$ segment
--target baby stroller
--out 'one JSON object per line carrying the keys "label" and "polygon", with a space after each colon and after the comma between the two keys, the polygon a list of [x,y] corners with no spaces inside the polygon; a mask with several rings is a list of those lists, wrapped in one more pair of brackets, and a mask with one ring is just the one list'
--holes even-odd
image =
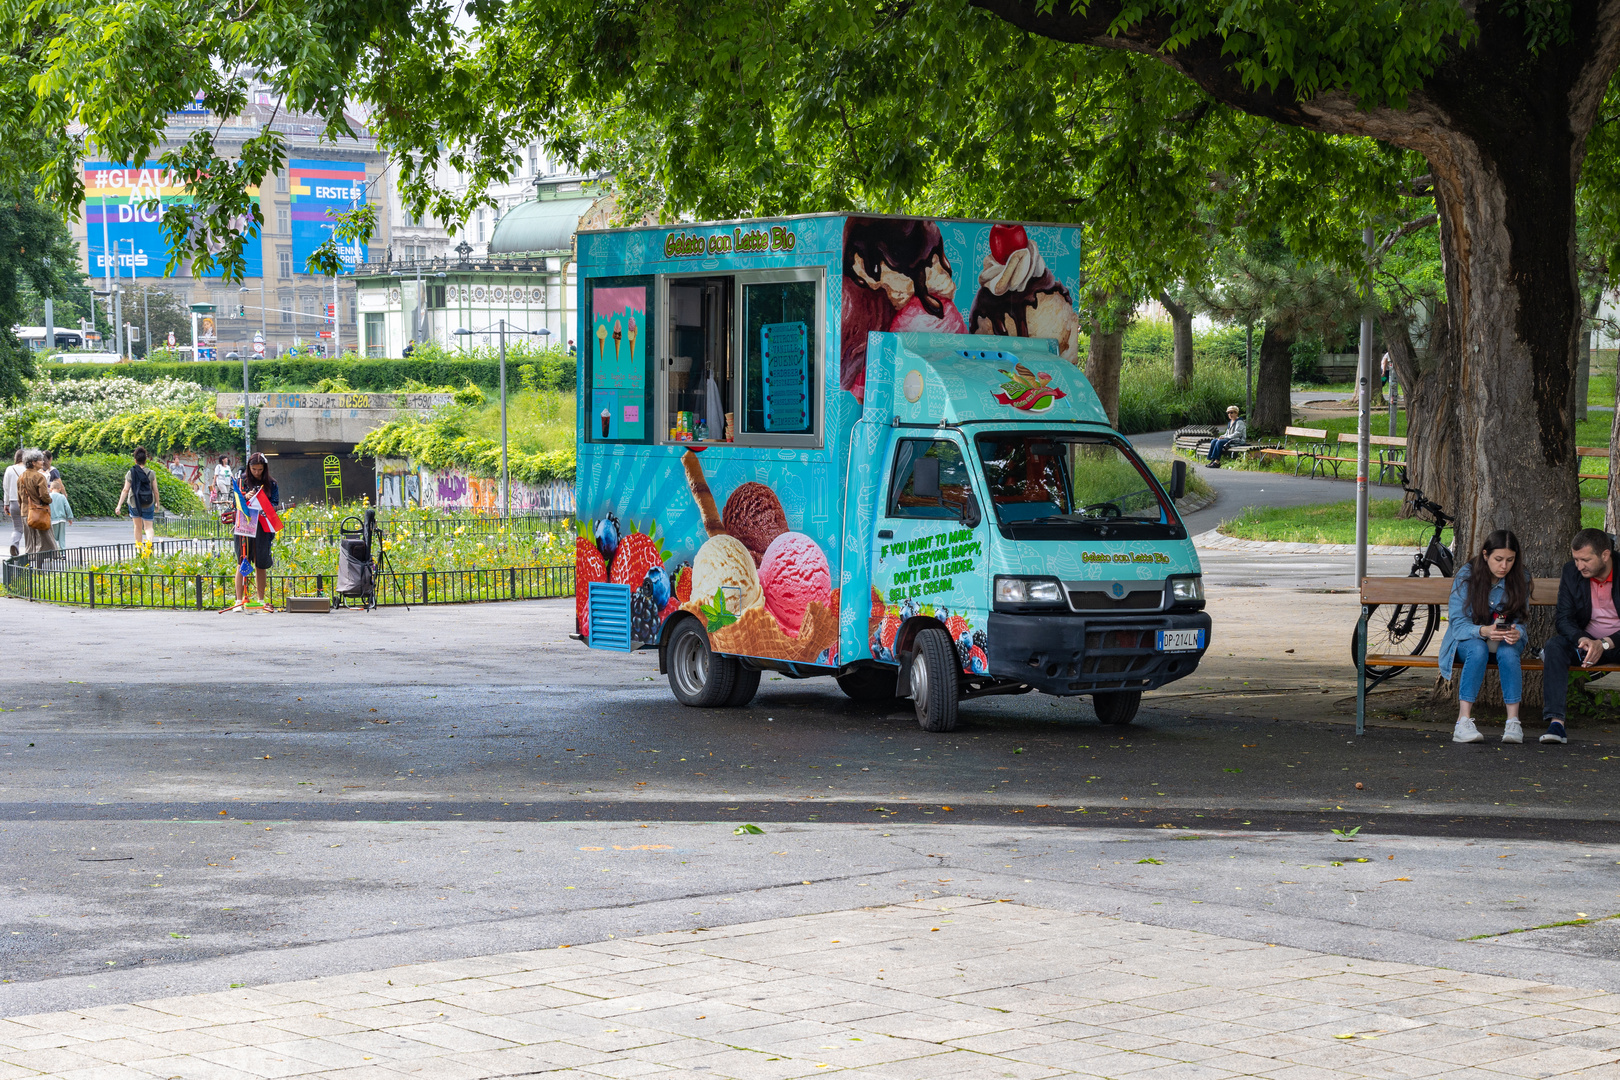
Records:
{"label": "baby stroller", "polygon": [[364,520],[351,516],[341,522],[338,542],[337,583],[334,593],[334,607],[345,607],[344,598],[359,600],[362,610],[370,610],[377,605],[376,587],[385,563],[385,554],[382,547],[382,530],[376,525],[375,510],[368,508],[364,513]]}

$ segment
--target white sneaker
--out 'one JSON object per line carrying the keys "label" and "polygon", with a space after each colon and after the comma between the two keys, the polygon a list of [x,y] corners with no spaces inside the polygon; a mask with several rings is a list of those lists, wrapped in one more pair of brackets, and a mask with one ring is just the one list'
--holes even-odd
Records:
{"label": "white sneaker", "polygon": [[1459,718],[1455,725],[1452,742],[1457,743],[1478,743],[1485,741],[1485,736],[1478,731],[1474,721],[1470,718]]}
{"label": "white sneaker", "polygon": [[1523,735],[1521,723],[1518,719],[1509,719],[1506,723],[1501,742],[1506,743],[1519,744],[1523,742]]}

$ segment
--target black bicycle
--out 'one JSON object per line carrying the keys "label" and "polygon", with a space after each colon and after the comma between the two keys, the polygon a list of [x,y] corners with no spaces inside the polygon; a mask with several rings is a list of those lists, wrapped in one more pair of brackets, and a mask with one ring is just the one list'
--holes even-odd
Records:
{"label": "black bicycle", "polygon": [[[1367,653],[1405,653],[1418,656],[1424,652],[1441,622],[1440,605],[1398,604],[1390,607],[1386,615],[1376,616],[1377,604],[1369,610],[1367,628]],[[1442,507],[1426,498],[1421,490],[1402,487],[1412,498],[1416,510],[1434,523],[1434,531],[1425,549],[1415,555],[1408,577],[1431,577],[1434,571],[1447,578],[1453,576],[1454,560],[1452,552],[1441,540],[1442,532],[1456,520],[1443,512]],[[1366,670],[1369,677],[1378,677],[1394,669],[1369,665]],[[1356,658],[1355,631],[1352,637],[1352,659]]]}

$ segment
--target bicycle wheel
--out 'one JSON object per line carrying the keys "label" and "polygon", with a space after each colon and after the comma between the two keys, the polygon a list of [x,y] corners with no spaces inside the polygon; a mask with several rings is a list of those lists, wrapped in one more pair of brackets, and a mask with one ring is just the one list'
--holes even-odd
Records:
{"label": "bicycle wheel", "polygon": [[[1422,655],[1432,638],[1440,621],[1439,605],[1398,604],[1381,609],[1375,605],[1369,613],[1367,628],[1367,654]],[[1368,664],[1367,677],[1379,677],[1395,669]],[[1430,577],[1429,567],[1414,568],[1412,577]],[[1355,660],[1355,630],[1352,634],[1352,662]]]}

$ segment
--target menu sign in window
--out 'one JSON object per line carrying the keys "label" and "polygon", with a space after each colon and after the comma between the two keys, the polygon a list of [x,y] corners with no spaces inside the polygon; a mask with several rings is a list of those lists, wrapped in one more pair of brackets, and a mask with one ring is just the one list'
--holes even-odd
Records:
{"label": "menu sign in window", "polygon": [[803,432],[810,426],[809,407],[810,374],[809,365],[808,328],[803,321],[768,324],[761,327],[764,395],[764,427],[767,432]]}
{"label": "menu sign in window", "polygon": [[644,411],[648,396],[646,350],[650,288],[646,285],[595,287],[590,295],[590,324],[592,360],[590,371],[588,428],[591,441],[644,441],[648,433]]}

